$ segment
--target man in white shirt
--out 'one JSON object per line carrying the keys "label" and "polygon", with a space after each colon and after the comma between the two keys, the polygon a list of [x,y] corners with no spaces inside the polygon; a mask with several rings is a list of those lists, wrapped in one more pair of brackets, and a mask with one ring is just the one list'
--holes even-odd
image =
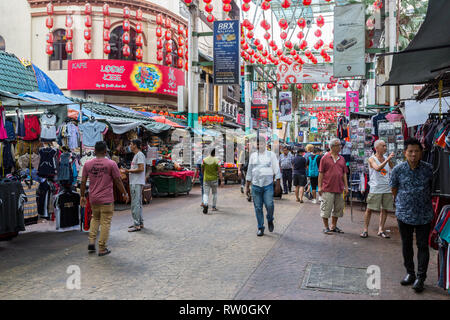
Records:
{"label": "man in white shirt", "polygon": [[132,152],[135,154],[131,164],[131,169],[126,170],[129,174],[130,191],[131,195],[131,208],[132,216],[134,221],[134,225],[130,227],[129,232],[133,232],[140,231],[144,227],[144,223],[142,213],[142,189],[145,184],[145,164],[146,160],[145,156],[141,151],[141,140],[137,139],[131,141],[130,147]]}
{"label": "man in white shirt", "polygon": [[274,228],[273,220],[274,208],[273,196],[274,194],[274,175],[276,180],[275,187],[277,193],[281,192],[280,180],[281,176],[278,160],[274,152],[266,150],[266,140],[264,136],[258,136],[257,152],[251,154],[247,171],[246,181],[246,193],[248,196],[250,192],[249,188],[252,184],[252,194],[255,212],[258,224],[258,229],[257,236],[264,236],[264,225],[263,204],[265,205],[267,212],[267,219],[269,231],[272,232]]}

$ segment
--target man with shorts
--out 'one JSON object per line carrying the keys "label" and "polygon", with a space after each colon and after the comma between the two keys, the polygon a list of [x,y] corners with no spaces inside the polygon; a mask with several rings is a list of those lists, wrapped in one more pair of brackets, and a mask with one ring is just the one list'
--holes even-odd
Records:
{"label": "man with shorts", "polygon": [[312,203],[316,204],[317,202],[317,197],[316,190],[318,185],[318,181],[319,171],[320,161],[322,157],[319,153],[321,149],[315,148],[314,147],[313,154],[309,156],[306,160],[307,160],[307,176],[309,177],[310,181],[310,187],[312,192],[313,198]]}
{"label": "man with shorts", "polygon": [[[330,151],[320,160],[318,185],[319,189],[319,195],[321,195],[323,200],[320,207],[321,211],[321,215],[325,228],[323,231],[326,234],[330,234],[331,232],[344,233],[337,225],[338,218],[343,216],[343,213],[345,204],[343,196],[343,191],[347,196],[348,192],[347,169],[346,163],[343,157],[339,155],[341,147],[340,139],[331,139],[330,146]],[[332,223],[329,228],[328,220],[332,215]]]}
{"label": "man with shorts", "polygon": [[386,143],[382,140],[377,140],[374,145],[376,152],[368,159],[369,165],[369,183],[370,189],[367,200],[367,207],[364,222],[364,229],[360,236],[363,238],[368,238],[368,229],[372,211],[380,211],[380,217],[378,235],[383,238],[390,238],[390,236],[385,233],[384,228],[387,217],[387,211],[394,212],[393,201],[393,197],[389,183],[391,171],[395,164],[391,161],[395,153],[391,153],[387,158],[383,157],[387,150]]}
{"label": "man with shorts", "polygon": [[[306,160],[303,156],[305,149],[299,149],[296,156],[292,159],[293,173],[293,184],[295,188],[296,201],[302,203],[303,203],[304,188],[307,184],[306,171]],[[300,191],[300,196],[298,195]]]}

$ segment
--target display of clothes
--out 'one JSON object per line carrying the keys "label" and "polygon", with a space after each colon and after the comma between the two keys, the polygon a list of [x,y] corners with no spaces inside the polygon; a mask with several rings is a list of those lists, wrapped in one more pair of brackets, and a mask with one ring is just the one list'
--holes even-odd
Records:
{"label": "display of clothes", "polygon": [[57,180],[62,183],[68,184],[72,184],[72,183],[76,177],[74,173],[74,162],[75,160],[71,153],[67,152],[63,152],[60,157],[58,169]]}
{"label": "display of clothes", "polygon": [[15,157],[13,145],[9,142],[8,141],[4,141],[0,143],[0,175],[3,177],[8,174],[11,173],[15,165],[14,157]]}
{"label": "display of clothes", "polygon": [[33,115],[25,115],[24,123],[25,129],[25,135],[22,139],[26,141],[28,141],[35,140],[40,138],[41,131],[41,127],[37,116]]}
{"label": "display of clothes", "polygon": [[386,117],[387,113],[379,113],[371,117],[372,125],[372,135],[376,136],[377,137],[379,136],[378,129],[378,122],[384,120],[386,120]]}
{"label": "display of clothes", "polygon": [[6,120],[5,123],[5,128],[7,135],[7,136],[6,140],[11,142],[16,140],[16,135],[14,125],[12,121]]}
{"label": "display of clothes", "polygon": [[5,128],[6,114],[5,109],[0,103],[0,140],[3,140],[8,138],[7,132]]}
{"label": "display of clothes", "polygon": [[27,227],[27,225],[36,224],[38,221],[37,192],[39,183],[30,179],[22,181],[22,185],[26,198],[26,202],[25,202],[23,211],[24,217],[24,222]]}
{"label": "display of clothes", "polygon": [[54,212],[54,208],[53,204],[54,200],[54,195],[58,192],[58,188],[57,184],[56,184],[51,181],[44,179],[39,185],[37,192],[37,204],[39,217],[49,220],[51,219]]}
{"label": "display of clothes", "polygon": [[450,205],[445,205],[442,209],[438,217],[437,222],[435,226],[433,231],[438,235],[437,239],[438,245],[438,286],[442,288],[450,291],[450,245],[449,247],[450,239]]}
{"label": "display of clothes", "polygon": [[78,127],[73,123],[71,122],[65,122],[58,128],[57,133],[57,141],[60,146],[65,146],[69,148],[71,150],[73,150],[79,147],[79,142],[80,136]]}
{"label": "display of clothes", "polygon": [[52,141],[56,140],[56,122],[57,120],[56,115],[48,112],[47,112],[42,115],[40,119],[41,127],[41,131],[40,136],[41,140],[46,141]]}
{"label": "display of clothes", "polygon": [[16,234],[20,231],[25,231],[23,208],[25,200],[25,195],[21,182],[6,178],[0,180],[0,238],[4,235]]}
{"label": "display of clothes", "polygon": [[55,212],[56,228],[57,230],[71,227],[79,225],[80,221],[79,217],[80,199],[80,195],[74,191],[68,189],[64,189],[59,193],[55,196],[54,203]]}
{"label": "display of clothes", "polygon": [[56,158],[58,151],[54,148],[49,147],[45,147],[40,149],[39,152],[40,159],[38,171],[39,176],[44,177],[52,177],[56,175]]}
{"label": "display of clothes", "polygon": [[16,111],[16,132],[16,136],[21,138],[25,137],[26,133],[25,128],[25,123],[24,125],[25,119],[24,113],[21,108],[17,108]]}

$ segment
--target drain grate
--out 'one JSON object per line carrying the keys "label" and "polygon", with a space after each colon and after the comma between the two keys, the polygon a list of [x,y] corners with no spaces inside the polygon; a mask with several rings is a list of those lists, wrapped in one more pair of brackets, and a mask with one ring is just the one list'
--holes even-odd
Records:
{"label": "drain grate", "polygon": [[368,280],[367,268],[363,268],[342,266],[337,266],[321,264],[315,264],[309,263],[306,268],[305,276],[301,285],[301,289],[346,293],[375,295],[378,294],[377,290],[372,290],[367,287],[367,278]]}

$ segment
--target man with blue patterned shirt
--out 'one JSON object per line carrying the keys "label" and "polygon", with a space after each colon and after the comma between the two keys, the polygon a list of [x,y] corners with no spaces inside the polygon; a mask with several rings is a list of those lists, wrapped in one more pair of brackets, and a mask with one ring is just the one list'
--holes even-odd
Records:
{"label": "man with blue patterned shirt", "polygon": [[[404,150],[404,154],[407,161],[399,164],[394,168],[391,175],[390,184],[395,199],[397,220],[402,241],[402,249],[404,261],[404,265],[408,273],[401,282],[402,285],[408,285],[413,284],[413,289],[417,292],[423,292],[429,260],[429,256],[428,239],[433,218],[433,212],[431,196],[431,189],[433,170],[431,165],[421,160],[423,148],[419,141],[414,138],[405,139]],[[416,234],[416,241],[418,249],[418,270],[416,279],[414,264],[413,237],[414,230]]]}

